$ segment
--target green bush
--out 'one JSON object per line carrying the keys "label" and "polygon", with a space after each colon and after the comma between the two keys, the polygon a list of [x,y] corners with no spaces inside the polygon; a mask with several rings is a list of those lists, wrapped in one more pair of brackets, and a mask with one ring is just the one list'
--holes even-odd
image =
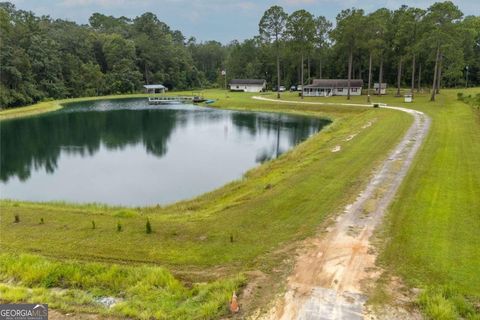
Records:
{"label": "green bush", "polygon": [[475,96],[469,95],[464,95],[464,93],[460,92],[458,93],[457,94],[457,99],[474,107],[480,108],[480,95],[478,92]]}
{"label": "green bush", "polygon": [[151,234],[152,233],[152,229],[151,224],[149,220],[150,219],[147,219],[146,224],[146,232],[147,234]]}

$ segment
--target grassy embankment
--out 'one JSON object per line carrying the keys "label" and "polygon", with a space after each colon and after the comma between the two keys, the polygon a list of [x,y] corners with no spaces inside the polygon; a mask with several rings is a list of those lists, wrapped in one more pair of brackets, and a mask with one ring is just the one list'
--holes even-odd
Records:
{"label": "grassy embankment", "polygon": [[[67,311],[84,311],[135,317],[161,316],[182,318],[214,318],[226,311],[225,305],[232,290],[244,284],[245,280],[239,273],[258,269],[271,278],[278,279],[287,258],[291,256],[295,241],[313,235],[326,220],[355,198],[374,168],[401,137],[412,121],[408,115],[395,111],[370,108],[280,104],[252,100],[250,94],[211,91],[204,94],[217,100],[216,107],[300,113],[331,118],[334,122],[326,129],[279,158],[247,172],[244,178],[195,199],[167,206],[132,209],[113,208],[99,205],[74,205],[59,203],[37,203],[6,201],[0,202],[1,238],[0,278],[4,284],[0,286],[1,299],[8,301],[43,301],[51,303],[51,307]],[[123,299],[113,308],[108,309],[98,304],[95,299],[104,295]],[[148,216],[153,228],[153,234],[145,234],[145,223]],[[340,152],[332,153],[331,149],[337,145],[343,146]],[[375,121],[370,128],[361,129],[368,121]],[[160,284],[154,281],[158,273],[162,274]],[[353,133],[359,133],[353,140],[345,141]],[[116,228],[119,221],[124,229],[119,233]],[[130,286],[139,279],[145,279],[137,286]],[[16,256],[25,253],[42,256]],[[13,222],[16,214],[20,222]],[[170,272],[183,281],[176,280]],[[14,112],[8,109],[9,117]],[[141,266],[149,262],[150,267]],[[290,93],[287,98],[295,99]]]}
{"label": "grassy embankment", "polygon": [[[419,95],[413,104],[405,103],[391,95],[379,98],[373,96],[373,100],[420,110],[428,114],[432,119],[431,131],[388,213],[385,224],[380,233],[381,250],[380,263],[387,271],[381,282],[390,275],[400,275],[408,286],[423,289],[417,301],[419,307],[429,319],[480,319],[480,113],[478,99],[480,92],[479,88],[464,90],[442,90],[435,103],[429,102],[429,95]],[[351,102],[364,102],[366,97],[353,97]],[[463,92],[464,102],[457,100],[457,92]],[[329,98],[329,102],[340,101],[341,97]]]}
{"label": "grassy embankment", "polygon": [[[433,319],[480,319],[480,112],[478,104],[479,88],[465,90],[442,90],[435,103],[430,103],[428,95],[419,95],[413,104],[405,103],[391,95],[374,100],[415,109],[425,112],[433,119],[430,133],[413,164],[409,173],[390,208],[384,225],[380,233],[381,251],[379,262],[387,271],[383,278],[399,274],[408,286],[424,289],[417,300],[418,305],[427,317]],[[465,101],[471,104],[457,100],[457,92],[464,92]],[[351,102],[361,102],[365,97],[354,97]],[[334,97],[331,101],[337,101],[339,97]]]}
{"label": "grassy embankment", "polygon": [[[400,275],[409,286],[424,288],[417,303],[427,317],[434,319],[480,319],[480,168],[480,112],[478,104],[479,88],[466,90],[443,90],[436,103],[430,103],[428,95],[419,95],[412,105],[390,95],[382,98],[372,97],[376,101],[417,109],[427,113],[433,120],[430,134],[413,165],[409,174],[390,209],[380,237],[386,245],[382,249],[380,261],[390,275]],[[319,101],[344,102],[344,97],[333,97]],[[352,97],[351,103],[364,103],[366,97]],[[464,100],[467,104],[457,99],[457,92],[464,92]],[[301,100],[297,96],[289,95],[288,100]],[[313,101],[311,97],[304,101]]]}
{"label": "grassy embankment", "polygon": [[[411,106],[431,115],[433,121],[431,131],[390,209],[383,235],[388,241],[381,256],[381,262],[394,274],[400,275],[409,286],[427,289],[419,296],[419,304],[427,316],[433,319],[480,319],[480,114],[478,109],[457,100],[456,90],[443,90],[436,103],[423,103]],[[480,93],[480,88],[467,90],[458,90],[471,94]]]}

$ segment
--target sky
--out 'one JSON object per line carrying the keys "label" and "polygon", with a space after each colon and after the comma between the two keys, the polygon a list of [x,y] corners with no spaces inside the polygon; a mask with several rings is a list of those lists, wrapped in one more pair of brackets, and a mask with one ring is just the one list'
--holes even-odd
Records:
{"label": "sky", "polygon": [[[344,9],[354,7],[363,9],[368,13],[382,7],[396,9],[403,4],[423,8],[427,8],[436,1],[426,0],[387,0],[383,1],[365,0],[280,0],[274,1],[266,0],[127,0],[9,0],[19,9],[32,11],[38,15],[48,15],[54,18],[59,18],[86,24],[92,13],[97,12],[107,15],[122,16],[133,18],[145,12],[153,12],[162,21],[166,23],[173,29],[180,30],[187,38],[194,36],[198,41],[215,40],[226,43],[236,39],[241,41],[252,37],[258,33],[258,23],[265,10],[274,5],[281,5],[288,14],[299,9],[306,9],[316,16],[322,15],[334,22],[337,13]],[[466,15],[480,15],[480,0],[452,0]]]}

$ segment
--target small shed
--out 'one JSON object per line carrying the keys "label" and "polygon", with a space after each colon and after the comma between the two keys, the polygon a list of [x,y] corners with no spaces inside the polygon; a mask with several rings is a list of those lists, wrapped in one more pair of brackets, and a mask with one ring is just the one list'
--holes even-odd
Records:
{"label": "small shed", "polygon": [[150,94],[155,94],[166,93],[164,92],[168,89],[166,87],[161,84],[150,84],[148,85],[144,85],[145,91],[145,93]]}
{"label": "small shed", "polygon": [[412,93],[409,92],[405,94],[404,97],[404,102],[409,103],[413,102],[413,97]]}
{"label": "small shed", "polygon": [[252,92],[261,92],[266,90],[266,80],[262,79],[232,79],[229,84],[230,90],[231,91]]}
{"label": "small shed", "polygon": [[381,83],[381,85],[380,87],[380,83],[374,83],[374,91],[376,95],[380,94],[381,95],[385,95],[386,93],[387,83]]}

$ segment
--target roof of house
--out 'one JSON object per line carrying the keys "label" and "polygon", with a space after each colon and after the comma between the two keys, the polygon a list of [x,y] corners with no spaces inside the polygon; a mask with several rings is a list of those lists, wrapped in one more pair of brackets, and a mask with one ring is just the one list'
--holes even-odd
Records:
{"label": "roof of house", "polygon": [[[314,79],[312,83],[312,84],[305,86],[305,88],[344,88],[348,87],[348,79]],[[351,79],[350,82],[350,87],[362,87],[363,85],[363,80],[359,79]]]}
{"label": "roof of house", "polygon": [[267,80],[261,79],[233,79],[230,81],[230,85],[238,85],[242,84],[253,85],[264,85],[266,81]]}
{"label": "roof of house", "polygon": [[144,85],[144,88],[149,89],[163,89],[166,87],[161,84],[152,84],[150,85]]}

